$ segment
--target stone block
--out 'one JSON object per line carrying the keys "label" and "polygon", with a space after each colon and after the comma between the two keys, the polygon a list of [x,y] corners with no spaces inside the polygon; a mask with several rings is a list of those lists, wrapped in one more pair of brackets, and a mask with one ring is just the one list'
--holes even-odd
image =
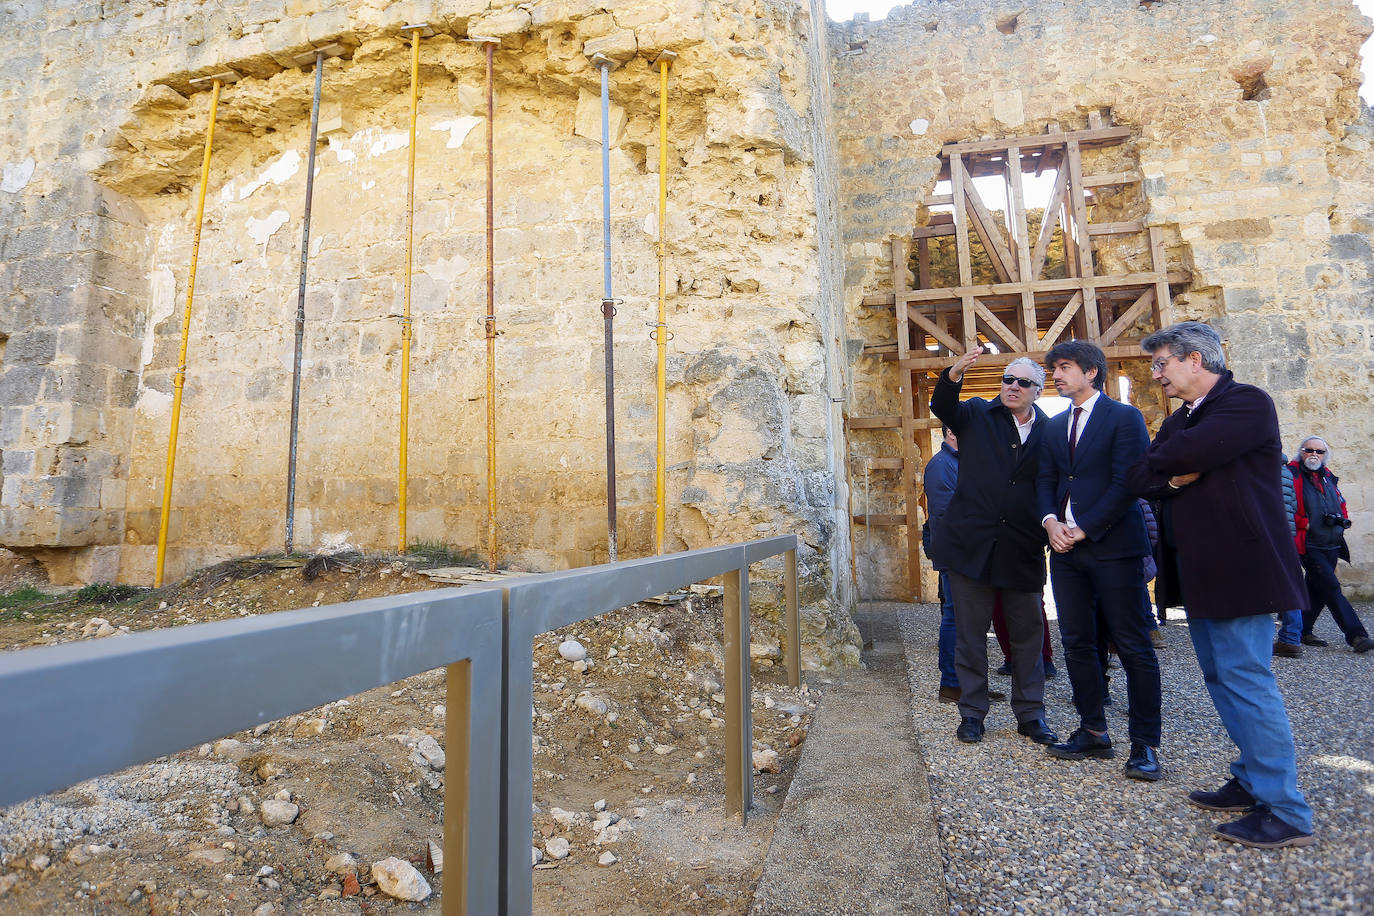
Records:
{"label": "stone block", "polygon": [[469,34],[500,38],[517,35],[528,31],[531,24],[531,14],[522,7],[502,10],[494,10],[486,14],[475,16],[468,21]]}
{"label": "stone block", "polygon": [[[602,127],[601,102],[600,94],[581,89],[578,94],[574,135],[600,143]],[[612,148],[619,146],[624,136],[627,120],[624,108],[612,102],[608,107],[608,137]]]}
{"label": "stone block", "polygon": [[540,0],[530,8],[531,24],[536,27],[548,26],[556,24],[569,23],[597,13],[601,8],[600,0]]}
{"label": "stone block", "polygon": [[622,29],[603,36],[590,39],[584,43],[583,51],[589,60],[597,54],[603,54],[611,60],[623,63],[633,57],[637,50],[637,43],[634,31],[630,29]]}

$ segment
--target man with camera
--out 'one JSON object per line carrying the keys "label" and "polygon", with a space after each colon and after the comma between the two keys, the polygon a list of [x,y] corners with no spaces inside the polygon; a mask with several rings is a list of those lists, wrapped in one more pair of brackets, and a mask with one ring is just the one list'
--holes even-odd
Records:
{"label": "man with camera", "polygon": [[1296,458],[1290,465],[1293,474],[1296,503],[1294,513],[1297,546],[1303,566],[1311,607],[1303,612],[1302,641],[1306,645],[1322,647],[1328,644],[1313,634],[1313,627],[1323,607],[1327,606],[1354,652],[1363,653],[1374,650],[1374,644],[1342,590],[1335,571],[1338,558],[1351,560],[1344,533],[1351,525],[1345,500],[1337,485],[1338,478],[1329,470],[1330,449],[1325,440],[1317,436],[1309,436],[1301,441]]}

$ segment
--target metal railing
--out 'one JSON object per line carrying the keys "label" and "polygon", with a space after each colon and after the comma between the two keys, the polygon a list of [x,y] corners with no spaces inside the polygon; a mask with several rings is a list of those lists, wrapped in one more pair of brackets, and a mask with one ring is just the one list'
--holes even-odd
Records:
{"label": "metal railing", "polygon": [[[724,577],[726,811],[744,822],[752,799],[749,564],[784,555],[785,663],[790,685],[800,686],[800,641],[795,534],[471,587],[415,593],[243,619],[143,632],[119,638],[0,653],[0,696],[20,699],[0,706],[0,806],[8,805],[441,666],[447,669],[443,914],[531,913],[530,845],[533,796],[533,641],[536,636],[708,578]],[[499,846],[474,841],[496,835]]]}

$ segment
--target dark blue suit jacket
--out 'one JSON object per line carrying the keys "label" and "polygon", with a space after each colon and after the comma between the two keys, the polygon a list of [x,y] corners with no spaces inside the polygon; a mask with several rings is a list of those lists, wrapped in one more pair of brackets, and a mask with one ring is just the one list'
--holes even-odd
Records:
{"label": "dark blue suit jacket", "polygon": [[1152,551],[1141,509],[1126,483],[1127,470],[1145,453],[1150,438],[1140,410],[1101,394],[1079,435],[1072,462],[1069,457],[1068,432],[1073,411],[1072,407],[1048,421],[1037,483],[1038,516],[1056,515],[1066,492],[1070,495],[1075,522],[1088,538],[1073,548],[1103,559],[1144,557]]}

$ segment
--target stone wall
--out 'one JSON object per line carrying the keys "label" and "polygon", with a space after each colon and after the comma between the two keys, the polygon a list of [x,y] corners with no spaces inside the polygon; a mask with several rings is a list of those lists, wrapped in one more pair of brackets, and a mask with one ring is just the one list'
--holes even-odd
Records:
{"label": "stone wall", "polygon": [[[1367,591],[1374,582],[1374,459],[1358,446],[1374,431],[1365,393],[1374,370],[1370,305],[1370,128],[1357,96],[1360,47],[1371,27],[1348,0],[1291,2],[1199,0],[1068,0],[1014,4],[989,0],[954,3],[919,0],[879,22],[854,22],[833,28],[836,127],[844,190],[845,300],[855,385],[847,408],[855,416],[896,413],[895,373],[858,354],[863,343],[892,338],[891,316],[858,305],[863,296],[891,286],[887,238],[917,225],[920,200],[933,189],[939,146],[949,141],[1040,133],[1052,122],[1067,129],[1086,128],[1090,114],[1108,111],[1114,124],[1134,127],[1133,152],[1144,175],[1145,223],[1165,228],[1171,267],[1191,270],[1191,287],[1175,301],[1176,317],[1212,320],[1227,340],[1236,377],[1263,386],[1275,397],[1288,450],[1303,430],[1330,436],[1354,520],[1351,543],[1357,563],[1346,579]],[[896,596],[902,587],[905,546],[891,529],[875,529],[876,551],[866,574],[860,549],[860,593]],[[896,454],[895,435],[869,433],[851,443],[857,454]]]}
{"label": "stone wall", "polygon": [[[621,558],[652,553],[655,346],[648,336],[656,301],[658,51],[672,49],[668,237],[668,550],[789,532],[800,534],[808,664],[856,661],[857,634],[848,618],[848,548],[835,399],[842,379],[835,171],[829,156],[828,59],[818,5],[790,0],[707,0],[670,4],[581,0],[405,3],[262,0],[250,4],[19,2],[0,9],[13,76],[0,91],[3,264],[0,543],[43,556],[56,578],[151,582],[171,405],[210,92],[189,81],[231,68],[243,76],[221,94],[200,249],[169,538],[169,576],[230,556],[282,547],[292,348],[312,76],[292,66],[292,56],[334,40],[349,53],[326,63],[312,223],[296,523],[300,548],[394,549],[409,70],[402,24],[427,21],[438,34],[423,41],[418,123],[407,535],[480,551],[485,540],[483,52],[466,35],[496,35],[496,307],[498,319],[498,524],[503,561],[538,570],[605,561],[599,74],[587,57],[600,49],[620,64],[612,74],[613,275],[619,304],[615,348]],[[778,598],[765,569],[754,599],[767,614]],[[758,643],[776,653],[776,628],[761,626]]]}

